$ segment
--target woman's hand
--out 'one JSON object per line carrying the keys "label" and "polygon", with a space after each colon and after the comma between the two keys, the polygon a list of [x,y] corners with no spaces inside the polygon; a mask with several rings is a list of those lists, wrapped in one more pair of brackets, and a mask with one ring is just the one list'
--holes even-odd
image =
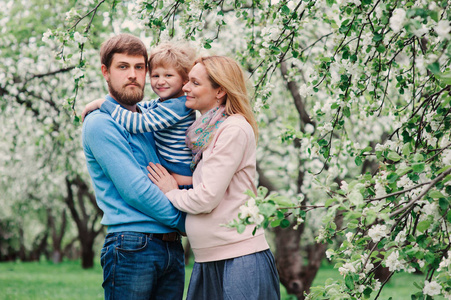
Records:
{"label": "woman's hand", "polygon": [[174,189],[178,189],[178,185],[176,181],[172,175],[168,173],[168,172],[164,167],[159,164],[154,164],[151,161],[147,167],[147,169],[149,172],[148,176],[152,182],[158,186],[163,192],[164,193],[166,193]]}
{"label": "woman's hand", "polygon": [[82,121],[83,122],[87,114],[94,110],[99,109],[105,100],[104,98],[99,98],[101,99],[97,99],[87,104],[84,108],[81,115]]}

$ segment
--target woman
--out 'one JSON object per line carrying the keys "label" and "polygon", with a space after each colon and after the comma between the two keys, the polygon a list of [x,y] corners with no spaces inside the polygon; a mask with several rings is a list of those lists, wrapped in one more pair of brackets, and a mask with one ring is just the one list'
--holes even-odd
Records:
{"label": "woman", "polygon": [[241,235],[234,229],[223,226],[238,216],[239,208],[250,198],[243,193],[247,190],[252,190],[255,194],[256,154],[257,127],[247,95],[243,72],[237,63],[230,58],[219,56],[211,56],[198,59],[189,74],[189,82],[182,88],[187,96],[186,107],[200,111],[201,116],[187,131],[186,143],[193,150],[193,189],[179,190],[175,181],[167,171],[159,165],[149,164],[149,177],[166,195],[176,208],[188,213],[186,220],[186,232],[195,257],[195,262],[189,286],[187,299],[256,299],[280,299],[279,280],[273,256],[270,251],[262,229],[256,231],[255,235],[252,234],[253,226],[249,226]]}

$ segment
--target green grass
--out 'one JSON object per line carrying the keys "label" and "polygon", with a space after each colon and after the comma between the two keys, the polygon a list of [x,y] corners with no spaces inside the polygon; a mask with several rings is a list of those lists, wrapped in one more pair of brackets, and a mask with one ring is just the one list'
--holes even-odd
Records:
{"label": "green grass", "polygon": [[[102,280],[102,272],[101,268],[97,263],[93,269],[85,270],[81,269],[80,262],[67,261],[60,264],[54,264],[50,262],[32,262],[28,263],[12,262],[0,263],[0,300],[31,300],[90,299],[103,299],[103,290],[101,286]],[[378,299],[386,300],[393,296],[393,300],[410,300],[410,293],[419,291],[413,284],[414,281],[421,283],[425,276],[409,274],[399,274],[391,279]],[[313,286],[324,284],[327,278],[340,279],[339,272],[328,265],[324,265],[320,270],[314,281]],[[189,279],[192,269],[192,265],[188,265],[186,269],[185,294],[186,292]],[[281,290],[283,300],[296,298],[287,295],[285,290],[282,285]],[[444,299],[435,296],[434,300]]]}

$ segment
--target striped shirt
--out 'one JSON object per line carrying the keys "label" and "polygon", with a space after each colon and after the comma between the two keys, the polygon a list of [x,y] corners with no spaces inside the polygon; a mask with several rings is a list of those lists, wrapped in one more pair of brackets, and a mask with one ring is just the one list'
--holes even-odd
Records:
{"label": "striped shirt", "polygon": [[191,150],[186,145],[185,141],[186,131],[195,119],[195,112],[185,107],[186,95],[178,98],[169,99],[162,102],[158,99],[144,102],[139,104],[142,113],[135,113],[106,100],[101,106],[100,110],[110,114],[114,120],[131,133],[136,133],[153,132],[158,152],[162,159],[162,164],[165,168],[174,173],[187,176],[193,176],[189,167],[192,160]]}

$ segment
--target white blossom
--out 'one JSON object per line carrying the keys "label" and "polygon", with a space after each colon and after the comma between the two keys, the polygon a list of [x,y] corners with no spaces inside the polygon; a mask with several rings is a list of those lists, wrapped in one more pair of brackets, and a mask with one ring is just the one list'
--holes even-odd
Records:
{"label": "white blossom", "polygon": [[445,39],[450,39],[450,33],[451,29],[450,22],[447,20],[440,20],[434,28],[435,31],[440,38]]}
{"label": "white blossom", "polygon": [[50,29],[48,29],[43,35],[42,41],[46,43],[50,41],[50,36],[51,38],[52,33]]}
{"label": "white blossom", "polygon": [[388,267],[390,272],[399,271],[403,269],[405,269],[404,264],[405,264],[405,260],[401,259],[399,259],[399,252],[397,251],[393,251],[387,258],[385,261],[386,268],[387,267]]}
{"label": "white blossom", "polygon": [[82,77],[84,74],[83,70],[79,68],[75,68],[74,71],[75,71],[74,75],[74,79],[76,79]]}
{"label": "white blossom", "polygon": [[432,282],[426,281],[425,280],[425,285],[423,289],[423,293],[426,295],[433,296],[439,295],[441,292],[441,285],[435,281],[430,281]]}
{"label": "white blossom", "polygon": [[445,149],[442,153],[442,163],[445,165],[451,165],[451,149]]}
{"label": "white blossom", "polygon": [[87,40],[87,38],[83,36],[78,32],[75,32],[74,35],[74,40],[80,44],[84,44]]}
{"label": "white blossom", "polygon": [[439,272],[443,270],[444,269],[448,268],[451,264],[451,251],[448,251],[447,257],[443,257],[442,261],[440,262],[439,267],[437,270]]}
{"label": "white blossom", "polygon": [[249,222],[254,223],[257,225],[259,225],[263,222],[264,218],[259,212],[259,210],[257,206],[256,205],[255,199],[251,198],[247,203],[247,205],[243,205],[239,207],[240,218],[244,219],[249,218]]}
{"label": "white blossom", "polygon": [[374,243],[378,243],[381,239],[387,236],[387,226],[385,225],[377,224],[368,230],[368,235],[370,236]]}
{"label": "white blossom", "polygon": [[390,19],[390,28],[396,33],[400,31],[403,27],[405,20],[406,16],[406,12],[404,9],[398,8],[394,10],[393,13],[392,17]]}
{"label": "white blossom", "polygon": [[353,264],[348,262],[343,265],[343,266],[339,268],[339,271],[342,276],[344,276],[351,272],[352,273],[356,273],[356,270]]}

